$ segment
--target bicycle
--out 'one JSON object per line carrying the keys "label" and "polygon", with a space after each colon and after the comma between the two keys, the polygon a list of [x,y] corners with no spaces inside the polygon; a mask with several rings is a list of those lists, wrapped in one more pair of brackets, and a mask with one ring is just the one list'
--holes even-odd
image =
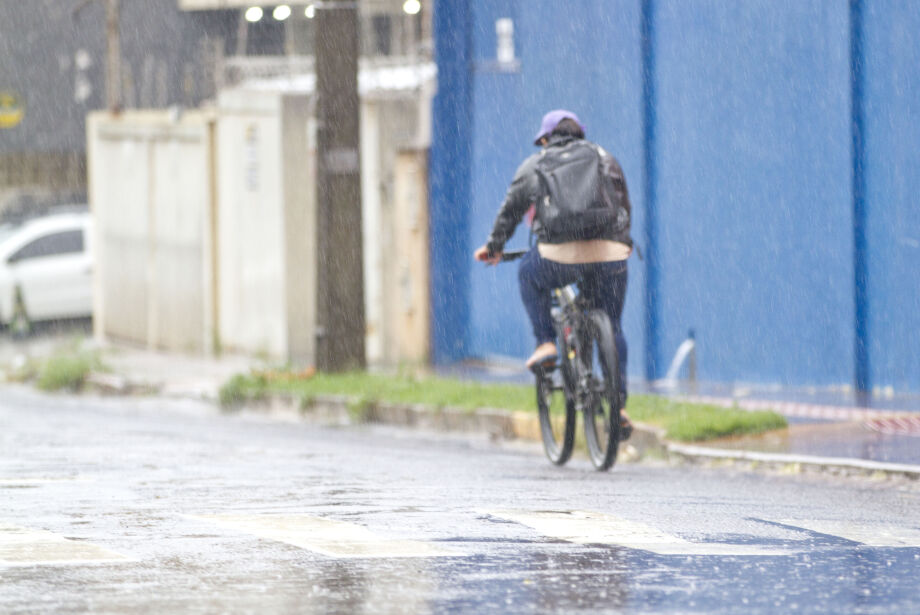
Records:
{"label": "bicycle", "polygon": [[[538,412],[545,454],[553,464],[562,465],[568,461],[574,449],[576,415],[581,412],[589,455],[595,468],[600,471],[609,470],[615,462],[622,431],[620,412],[621,389],[618,359],[612,326],[606,312],[593,307],[585,296],[578,293],[575,283],[553,290],[553,316],[559,353],[557,360],[536,365],[531,368],[535,375]],[[502,262],[514,261],[525,255],[527,251],[511,251],[502,254]],[[554,419],[553,409],[564,409],[561,422]]]}

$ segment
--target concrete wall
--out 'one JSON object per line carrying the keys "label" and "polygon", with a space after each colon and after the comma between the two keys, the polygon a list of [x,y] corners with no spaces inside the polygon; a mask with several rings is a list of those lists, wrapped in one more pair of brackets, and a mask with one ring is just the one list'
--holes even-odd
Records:
{"label": "concrete wall", "polygon": [[224,348],[310,363],[315,355],[316,282],[315,187],[314,139],[310,122],[312,108],[309,97],[271,92],[228,91],[221,94],[218,126],[217,181],[220,209],[217,226],[220,340]]}
{"label": "concrete wall", "polygon": [[[310,95],[241,89],[224,91],[219,100],[218,142],[219,248],[220,338],[225,347],[312,363],[315,355],[316,283],[315,139]],[[424,362],[428,358],[427,196],[423,182],[428,131],[421,128],[428,115],[419,107],[429,99],[427,93],[365,96],[361,108],[362,135],[361,152],[367,361],[373,365]],[[356,232],[353,239],[361,241],[361,233]]]}
{"label": "concrete wall", "polygon": [[96,335],[173,351],[210,352],[222,349],[310,363],[314,356],[315,284],[314,183],[311,142],[308,131],[311,108],[307,97],[249,93],[224,96],[220,112],[175,115],[159,112],[128,112],[116,118],[98,112],[89,119],[90,199],[97,231],[95,318]]}
{"label": "concrete wall", "polygon": [[[917,128],[920,111],[920,56],[914,34],[920,26],[920,6],[897,1],[755,0],[577,0],[577,10],[563,11],[551,0],[439,0],[434,17],[439,73],[431,162],[434,347],[437,362],[487,356],[525,357],[533,345],[525,314],[517,301],[506,301],[507,288],[516,286],[514,267],[480,268],[471,263],[470,252],[484,241],[516,165],[533,150],[530,143],[544,111],[561,107],[575,109],[586,123],[588,135],[617,156],[624,167],[634,207],[633,235],[646,260],[632,259],[624,325],[630,346],[629,372],[632,377],[661,378],[681,340],[693,329],[696,333],[699,378],[710,381],[919,391],[920,379],[916,335],[920,310],[916,192],[918,188]],[[515,62],[498,64],[495,22],[510,17],[515,26]],[[520,229],[510,246],[527,245],[527,229]]]}
{"label": "concrete wall", "polygon": [[425,94],[419,101],[413,97],[389,98],[364,98],[361,109],[362,203],[364,234],[365,307],[367,328],[367,359],[371,365],[396,365],[402,363],[425,363],[429,356],[428,237],[426,156],[428,140],[425,106],[429,103]]}
{"label": "concrete wall", "polygon": [[[96,317],[98,335],[172,350],[208,352],[220,349],[304,364],[314,363],[317,280],[315,137],[312,95],[261,89],[224,90],[214,111],[173,116],[167,113],[128,112],[115,119],[103,113],[91,115],[89,139],[91,202],[99,230]],[[367,97],[362,104],[362,152],[368,360],[372,365],[427,361],[429,346],[426,130],[420,129],[428,116],[413,95],[387,95]],[[356,229],[354,239],[360,242],[363,234]]]}
{"label": "concrete wall", "polygon": [[391,261],[396,280],[393,291],[389,294],[390,330],[393,337],[391,350],[387,358],[389,363],[427,364],[430,357],[430,313],[428,295],[430,286],[429,243],[429,225],[427,187],[427,158],[424,152],[405,151],[397,157],[394,187],[395,251]]}
{"label": "concrete wall", "polygon": [[161,112],[140,112],[114,117],[104,113],[91,114],[88,121],[89,198],[94,220],[94,258],[95,264],[94,325],[97,336],[138,343],[154,348],[191,352],[210,352],[214,341],[213,267],[211,244],[214,203],[210,180],[214,116],[204,113],[190,113],[177,117]]}

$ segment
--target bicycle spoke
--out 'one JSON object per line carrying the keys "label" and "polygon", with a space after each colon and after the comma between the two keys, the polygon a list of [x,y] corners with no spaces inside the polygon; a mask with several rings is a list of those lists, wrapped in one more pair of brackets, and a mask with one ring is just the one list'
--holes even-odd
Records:
{"label": "bicycle spoke", "polygon": [[588,373],[581,383],[588,402],[585,406],[585,433],[591,459],[597,469],[608,470],[615,461],[619,441],[619,429],[617,401],[619,397],[616,375],[618,368],[612,332],[606,315],[601,312],[593,312],[587,324],[584,343],[590,362],[585,361]]}
{"label": "bicycle spoke", "polygon": [[538,413],[542,438],[546,455],[555,464],[560,465],[566,462],[571,455],[574,443],[575,419],[575,403],[567,400],[562,383],[561,371],[537,376],[537,395]]}

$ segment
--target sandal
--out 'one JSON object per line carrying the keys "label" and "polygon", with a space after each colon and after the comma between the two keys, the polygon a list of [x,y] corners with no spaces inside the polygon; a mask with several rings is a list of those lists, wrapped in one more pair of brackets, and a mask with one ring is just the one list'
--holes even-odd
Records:
{"label": "sandal", "polygon": [[557,364],[557,354],[542,356],[537,359],[531,364],[528,361],[528,369],[535,374],[540,375],[545,375],[555,369]]}
{"label": "sandal", "polygon": [[526,362],[526,367],[531,370],[533,370],[538,367],[547,367],[555,364],[558,356],[557,350],[554,346],[552,350],[539,354],[534,353]]}

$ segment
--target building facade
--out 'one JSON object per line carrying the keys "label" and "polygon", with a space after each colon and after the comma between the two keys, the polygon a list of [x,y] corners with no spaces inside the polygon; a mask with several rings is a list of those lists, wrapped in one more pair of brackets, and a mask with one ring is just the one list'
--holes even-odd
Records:
{"label": "building facade", "polygon": [[[916,4],[875,0],[699,0],[576,0],[564,4],[548,0],[439,0],[433,17],[440,88],[435,102],[431,172],[434,356],[441,363],[476,357],[526,357],[533,345],[521,302],[509,296],[517,281],[514,266],[486,269],[472,262],[471,252],[484,241],[516,165],[533,150],[531,142],[543,112],[559,107],[576,110],[587,126],[587,134],[618,157],[626,174],[634,207],[633,236],[645,259],[632,256],[624,326],[630,346],[629,375],[650,380],[661,378],[681,341],[695,335],[699,379],[712,382],[773,384],[898,392],[920,392],[920,209],[920,148],[920,9]],[[527,231],[523,227],[508,246],[527,246]]]}
{"label": "building facade", "polygon": [[[85,119],[89,112],[106,107],[106,70],[108,42],[106,2],[75,0],[0,0],[0,210],[10,193],[78,193],[86,191]],[[235,0],[119,0],[120,79],[117,85],[122,109],[194,108],[215,97],[218,90],[252,78],[312,73],[314,3],[264,4]],[[409,15],[398,0],[361,0],[361,54],[369,57],[430,55],[430,32],[424,7]],[[261,9],[258,20],[246,12],[253,6]]]}
{"label": "building facade", "polygon": [[[0,0],[0,95],[16,102],[19,112],[15,122],[4,122],[0,130],[0,195],[20,192],[75,193],[86,191],[85,120],[88,113],[106,106],[106,69],[107,54],[106,3],[48,0]],[[215,95],[215,63],[236,43],[236,10],[189,13],[180,11],[175,0],[121,0],[120,5],[120,94],[122,108],[192,108]]]}

